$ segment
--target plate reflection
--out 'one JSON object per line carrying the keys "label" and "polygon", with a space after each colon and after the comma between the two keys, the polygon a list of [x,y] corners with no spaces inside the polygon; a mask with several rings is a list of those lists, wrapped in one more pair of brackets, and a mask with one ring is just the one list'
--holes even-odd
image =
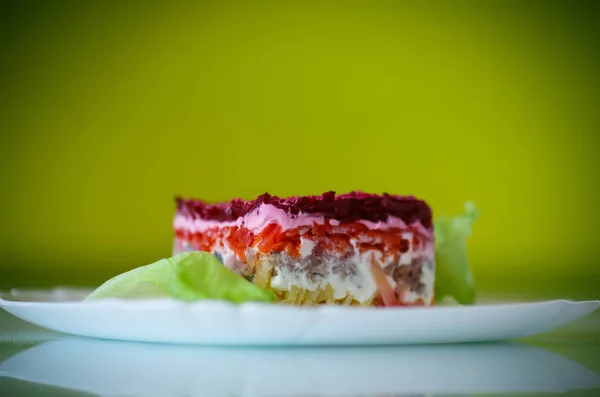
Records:
{"label": "plate reflection", "polygon": [[16,354],[0,364],[0,375],[22,380],[106,396],[288,396],[307,395],[331,396],[386,395],[461,394],[507,392],[559,392],[600,386],[600,376],[566,358],[539,348],[520,344],[486,344],[360,348],[262,349],[234,349],[136,343],[75,338],[44,343]]}

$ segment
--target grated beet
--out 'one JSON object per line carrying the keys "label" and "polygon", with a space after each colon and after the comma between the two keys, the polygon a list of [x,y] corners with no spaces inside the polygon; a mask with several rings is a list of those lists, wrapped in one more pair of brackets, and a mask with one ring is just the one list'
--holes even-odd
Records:
{"label": "grated beet", "polygon": [[233,221],[247,214],[263,204],[270,204],[285,211],[293,217],[301,213],[318,214],[327,219],[333,219],[343,222],[350,222],[358,220],[379,221],[386,221],[389,215],[402,219],[405,223],[410,224],[418,220],[427,229],[432,228],[432,212],[430,207],[423,201],[411,196],[401,196],[386,194],[378,195],[355,191],[337,196],[332,190],[319,196],[306,196],[282,198],[265,193],[252,200],[246,201],[236,198],[228,202],[210,204],[200,200],[176,197],[177,212],[189,216],[206,220],[227,221]]}

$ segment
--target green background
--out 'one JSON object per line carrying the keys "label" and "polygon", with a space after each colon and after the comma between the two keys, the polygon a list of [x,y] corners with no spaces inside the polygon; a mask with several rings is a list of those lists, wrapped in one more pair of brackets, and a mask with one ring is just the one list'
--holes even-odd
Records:
{"label": "green background", "polygon": [[94,285],[119,272],[171,255],[174,195],[196,196],[212,201],[239,197],[250,199],[266,191],[279,196],[358,190],[415,195],[428,201],[436,214],[458,214],[465,200],[474,199],[483,213],[469,242],[472,267],[480,289],[491,295],[531,291],[548,297],[599,298],[598,236],[599,59],[597,7],[591,2],[566,1],[285,3],[273,2],[89,2],[3,2],[1,7],[0,74],[0,288],[69,284]]}

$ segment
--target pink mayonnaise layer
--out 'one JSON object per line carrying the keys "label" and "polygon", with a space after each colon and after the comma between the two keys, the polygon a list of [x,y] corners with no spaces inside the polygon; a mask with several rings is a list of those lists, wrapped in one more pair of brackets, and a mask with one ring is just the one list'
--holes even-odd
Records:
{"label": "pink mayonnaise layer", "polygon": [[[233,226],[244,227],[257,234],[270,223],[275,222],[282,228],[282,231],[293,229],[303,226],[311,226],[315,223],[321,225],[327,223],[333,226],[340,225],[339,221],[332,219],[326,219],[322,216],[301,213],[293,217],[281,209],[269,204],[262,204],[258,208],[234,221],[224,222],[212,220],[194,219],[178,213],[175,217],[174,222],[174,228],[177,230],[185,230],[192,233],[201,232],[212,228]],[[371,229],[378,230],[385,230],[393,228],[404,229],[408,227],[402,219],[391,216],[384,222],[380,221],[376,222],[361,220],[357,221]],[[420,222],[418,220],[409,226],[415,229],[421,234],[429,238],[432,238],[432,230],[425,229]]]}

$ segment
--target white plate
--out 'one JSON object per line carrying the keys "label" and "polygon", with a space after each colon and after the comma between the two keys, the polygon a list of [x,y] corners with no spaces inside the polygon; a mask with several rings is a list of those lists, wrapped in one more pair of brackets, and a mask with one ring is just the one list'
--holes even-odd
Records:
{"label": "white plate", "polygon": [[454,343],[508,340],[544,333],[589,314],[600,306],[600,301],[573,302],[565,300],[525,303],[403,308],[368,308],[335,306],[297,307],[282,305],[250,303],[239,305],[216,301],[205,301],[190,303],[169,299],[129,300],[110,299],[92,302],[80,302],[89,291],[56,289],[49,291],[16,291],[0,300],[0,307],[28,322],[56,331],[97,338],[135,341],[216,345],[358,345]]}
{"label": "white plate", "polygon": [[73,337],[42,344],[16,354],[0,364],[0,376],[81,391],[100,396],[152,397],[157,396],[242,396],[383,396],[443,394],[448,395],[513,392],[563,392],[600,386],[600,379],[597,374],[570,360],[545,350],[525,345],[510,343],[417,346],[321,348],[303,349],[238,349],[125,342]]}

